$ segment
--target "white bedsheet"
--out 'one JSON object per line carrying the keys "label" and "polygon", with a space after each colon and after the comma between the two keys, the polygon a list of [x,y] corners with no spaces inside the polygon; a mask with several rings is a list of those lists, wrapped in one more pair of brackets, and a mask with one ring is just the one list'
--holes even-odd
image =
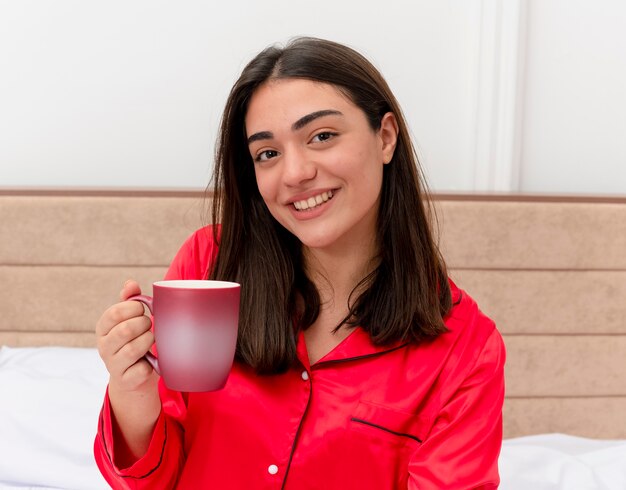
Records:
{"label": "white bedsheet", "polygon": [[[107,374],[95,350],[53,347],[39,348],[16,348],[0,347],[0,489],[26,490],[30,488],[86,490],[108,488],[98,471],[92,456],[92,446],[107,378]],[[626,441],[604,441],[587,439],[558,434],[547,434],[504,441],[500,462],[501,486],[502,490],[626,490]]]}
{"label": "white bedsheet", "polygon": [[560,434],[546,434],[505,440],[499,462],[501,477],[501,489],[506,490],[546,490],[550,489],[577,490],[626,490],[626,441],[595,440]]}
{"label": "white bedsheet", "polygon": [[0,488],[25,486],[85,490],[109,488],[96,467],[92,455],[93,442],[97,427],[98,417],[108,377],[95,349],[48,348],[15,348],[1,347],[0,352]]}

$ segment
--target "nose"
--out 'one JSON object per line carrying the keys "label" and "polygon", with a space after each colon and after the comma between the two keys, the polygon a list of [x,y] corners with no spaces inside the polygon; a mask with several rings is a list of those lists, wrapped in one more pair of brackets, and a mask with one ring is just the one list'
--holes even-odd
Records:
{"label": "nose", "polygon": [[306,182],[307,181],[314,179],[317,173],[317,167],[315,163],[308,158],[306,152],[299,149],[292,148],[290,151],[283,155],[283,180],[284,184],[290,187],[297,187]]}

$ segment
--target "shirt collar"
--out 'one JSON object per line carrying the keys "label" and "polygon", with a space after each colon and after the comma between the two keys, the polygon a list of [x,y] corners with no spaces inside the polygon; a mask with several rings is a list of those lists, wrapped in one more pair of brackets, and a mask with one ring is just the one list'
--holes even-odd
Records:
{"label": "shirt collar", "polygon": [[[347,362],[359,360],[369,357],[381,355],[386,353],[406,346],[409,342],[395,342],[389,345],[380,346],[376,345],[372,342],[368,333],[360,327],[355,327],[351,333],[340,343],[312,366],[313,368],[322,366],[329,363]],[[298,334],[297,345],[297,355],[299,359],[306,368],[311,369],[310,365],[303,332],[301,330]]]}

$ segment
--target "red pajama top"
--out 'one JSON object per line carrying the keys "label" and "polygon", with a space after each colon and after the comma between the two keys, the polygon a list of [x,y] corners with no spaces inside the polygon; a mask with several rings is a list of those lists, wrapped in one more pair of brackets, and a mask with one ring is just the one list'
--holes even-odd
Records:
{"label": "red pajama top", "polygon": [[[399,343],[382,347],[373,345],[365,331],[357,327],[346,339],[316,363],[310,366],[302,333],[297,338],[297,363],[287,373],[261,377],[248,367],[236,362],[223,391],[184,394],[170,391],[160,382],[162,409],[147,453],[130,468],[116,468],[114,461],[110,405],[106,396],[94,448],[96,460],[101,472],[114,489],[293,489],[495,489],[499,482],[497,462],[501,446],[505,350],[501,336],[490,319],[483,315],[469,296],[451,283],[454,306],[445,320],[449,332],[426,344]],[[210,228],[203,228],[187,239],[167,272],[167,279],[203,279],[216,252]]]}

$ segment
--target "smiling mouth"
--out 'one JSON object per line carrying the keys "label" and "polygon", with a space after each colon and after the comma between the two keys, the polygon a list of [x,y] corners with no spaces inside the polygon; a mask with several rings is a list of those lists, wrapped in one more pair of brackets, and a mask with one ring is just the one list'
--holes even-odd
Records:
{"label": "smiling mouth", "polygon": [[332,198],[334,193],[330,190],[304,200],[296,201],[292,203],[296,210],[302,211],[314,208],[326,202]]}

